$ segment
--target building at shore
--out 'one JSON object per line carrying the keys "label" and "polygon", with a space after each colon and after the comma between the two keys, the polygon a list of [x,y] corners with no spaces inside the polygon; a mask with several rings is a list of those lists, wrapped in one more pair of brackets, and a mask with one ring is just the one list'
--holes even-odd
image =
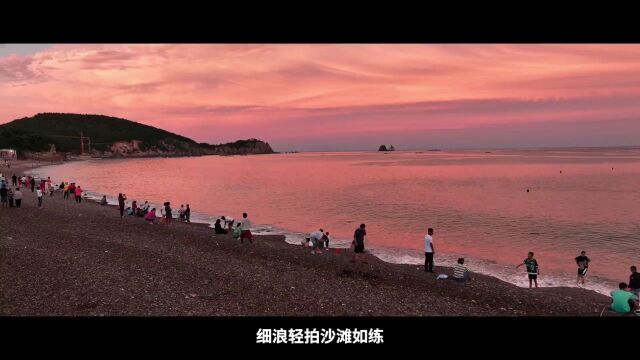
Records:
{"label": "building at shore", "polygon": [[0,149],[0,159],[7,161],[12,160],[17,160],[17,151],[14,149]]}

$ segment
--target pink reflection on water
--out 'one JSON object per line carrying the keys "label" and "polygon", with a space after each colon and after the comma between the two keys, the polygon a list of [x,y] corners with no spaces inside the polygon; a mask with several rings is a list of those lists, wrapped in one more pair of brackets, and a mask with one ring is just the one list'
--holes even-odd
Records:
{"label": "pink reflection on water", "polygon": [[573,273],[575,266],[573,259],[582,250],[586,250],[600,276],[610,279],[626,279],[629,265],[635,262],[640,251],[640,228],[637,216],[640,209],[640,191],[637,186],[640,173],[640,154],[636,151],[550,151],[542,152],[493,151],[488,154],[481,151],[454,152],[338,153],[315,153],[236,157],[167,158],[94,161],[68,164],[46,170],[58,179],[74,180],[89,189],[112,196],[124,191],[131,200],[161,202],[170,200],[174,208],[189,203],[193,211],[239,218],[242,212],[248,212],[253,222],[293,231],[308,232],[321,228],[330,231],[334,238],[349,240],[360,223],[367,223],[367,247],[402,248],[422,252],[424,234],[429,226],[437,230],[434,239],[438,252],[491,261],[506,266],[514,266],[525,258],[528,251],[534,251],[544,272]]}

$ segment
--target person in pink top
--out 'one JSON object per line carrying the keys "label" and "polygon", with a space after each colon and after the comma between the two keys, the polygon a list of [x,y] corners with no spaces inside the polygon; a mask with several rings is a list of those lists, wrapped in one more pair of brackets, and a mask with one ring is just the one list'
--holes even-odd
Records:
{"label": "person in pink top", "polygon": [[76,202],[81,203],[82,197],[82,193],[83,191],[80,186],[77,186],[75,189],[75,194]]}
{"label": "person in pink top", "polygon": [[144,217],[145,220],[149,222],[149,224],[153,224],[155,221],[157,216],[156,215],[156,209],[154,208],[152,208]]}

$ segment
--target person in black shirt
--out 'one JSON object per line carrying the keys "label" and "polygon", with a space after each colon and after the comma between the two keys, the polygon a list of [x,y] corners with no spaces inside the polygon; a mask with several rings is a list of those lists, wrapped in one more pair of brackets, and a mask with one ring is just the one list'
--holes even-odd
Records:
{"label": "person in black shirt", "polygon": [[365,224],[361,224],[359,228],[355,230],[354,235],[354,239],[352,243],[354,251],[353,256],[351,262],[356,262],[357,258],[358,258],[360,253],[364,253],[364,237],[366,234],[365,228]]}
{"label": "person in black shirt", "polygon": [[640,297],[640,273],[637,272],[637,270],[636,266],[631,266],[630,268],[631,274],[629,279],[629,283],[628,285],[632,293],[636,294],[635,295]]}
{"label": "person in black shirt", "polygon": [[585,277],[587,273],[590,260],[586,255],[586,251],[582,251],[580,256],[579,256],[575,258],[576,263],[578,266],[577,279],[577,283],[578,285],[582,284],[584,287],[585,281]]}
{"label": "person in black shirt", "polygon": [[217,219],[214,226],[214,230],[215,234],[226,234],[228,233],[227,230],[223,229],[222,225],[221,224],[221,219]]}

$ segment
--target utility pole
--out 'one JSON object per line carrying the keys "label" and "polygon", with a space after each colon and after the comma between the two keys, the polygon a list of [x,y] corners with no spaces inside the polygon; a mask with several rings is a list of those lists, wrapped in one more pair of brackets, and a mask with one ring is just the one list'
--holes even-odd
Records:
{"label": "utility pole", "polygon": [[80,154],[81,156],[84,155],[84,139],[83,134],[84,133],[80,132],[80,142],[81,152]]}

